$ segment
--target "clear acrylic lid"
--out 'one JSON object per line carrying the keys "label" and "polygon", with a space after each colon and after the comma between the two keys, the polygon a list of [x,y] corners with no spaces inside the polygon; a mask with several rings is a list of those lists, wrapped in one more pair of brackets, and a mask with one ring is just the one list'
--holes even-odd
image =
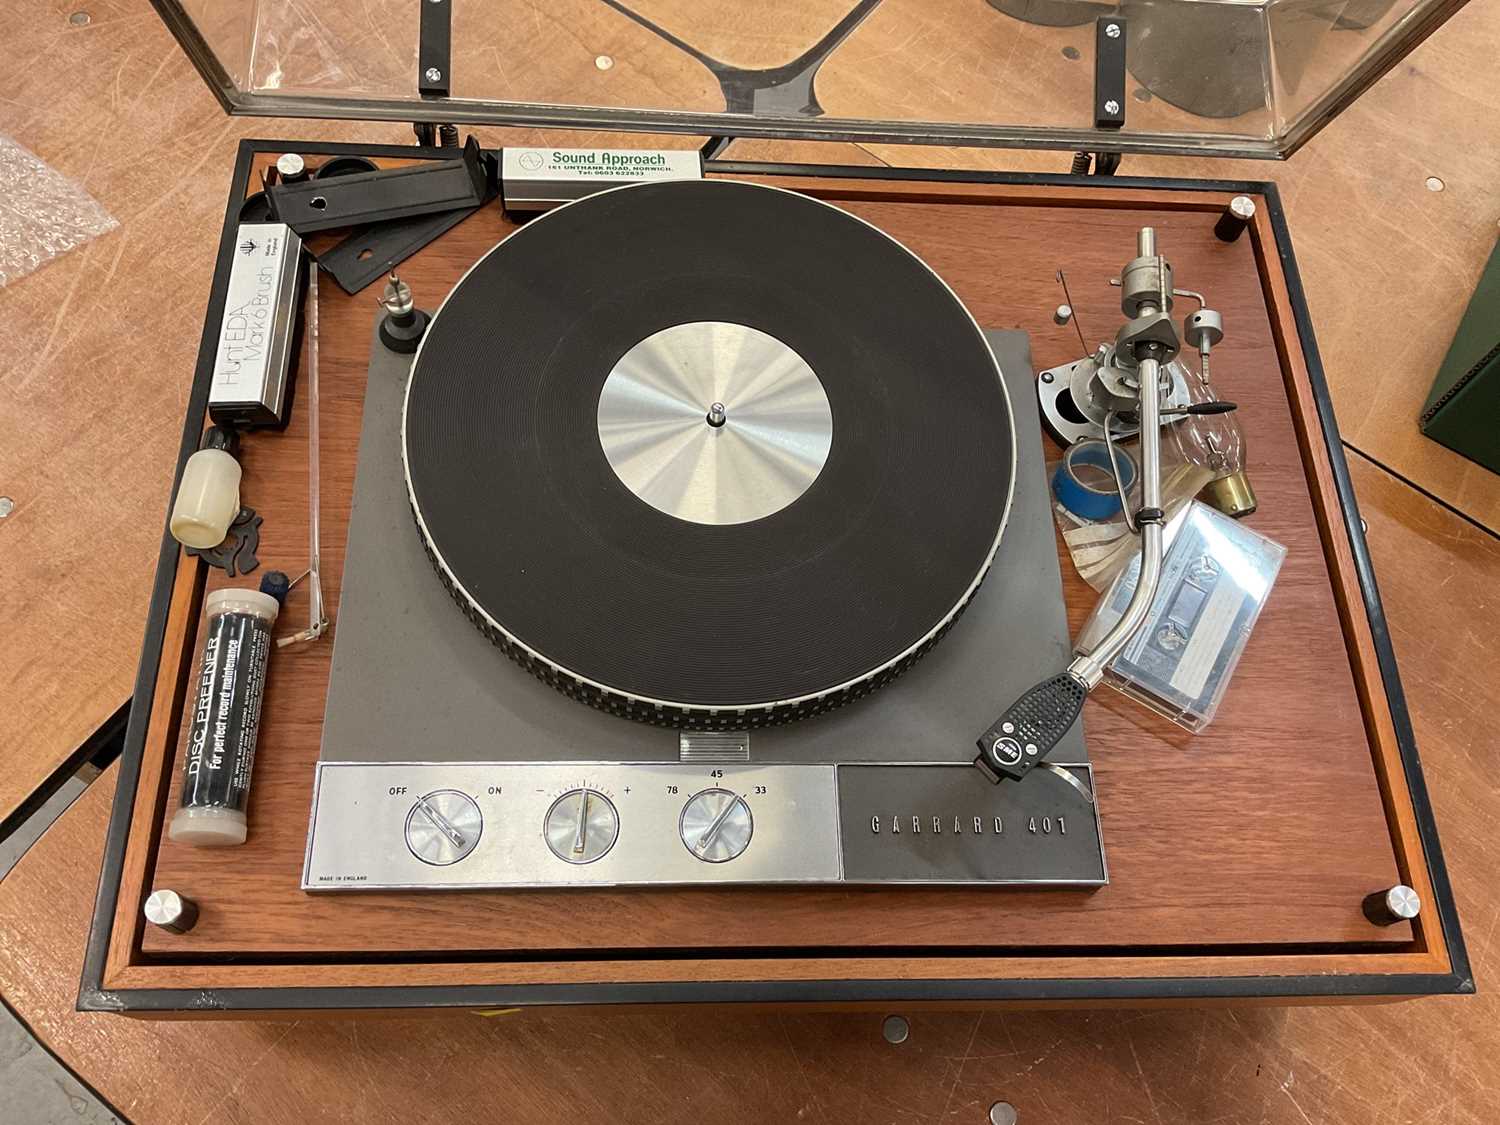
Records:
{"label": "clear acrylic lid", "polygon": [[[231,113],[618,129],[679,133],[1276,157],[1296,149],[1458,7],[1463,0],[826,0],[373,0],[155,0],[156,7]],[[1119,20],[1126,49],[1122,128],[1096,128],[1095,45],[1101,16]]]}

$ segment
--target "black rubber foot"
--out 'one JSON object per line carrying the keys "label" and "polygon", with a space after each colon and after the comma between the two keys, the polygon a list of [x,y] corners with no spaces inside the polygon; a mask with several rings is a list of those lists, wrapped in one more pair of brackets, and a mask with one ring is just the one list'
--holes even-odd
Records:
{"label": "black rubber foot", "polygon": [[383,318],[379,326],[380,339],[387,348],[399,354],[414,354],[431,319],[427,313],[419,309],[413,309],[409,324],[404,325],[397,323],[397,319],[391,316]]}

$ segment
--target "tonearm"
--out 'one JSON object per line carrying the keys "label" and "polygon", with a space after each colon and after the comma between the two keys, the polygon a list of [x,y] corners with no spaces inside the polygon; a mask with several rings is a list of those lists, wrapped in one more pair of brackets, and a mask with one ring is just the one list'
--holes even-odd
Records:
{"label": "tonearm", "polygon": [[1130,603],[1116,623],[1091,649],[1078,653],[1065,669],[1031,687],[1002,712],[978,739],[979,754],[974,763],[993,781],[1018,780],[1042,762],[1079,717],[1086,695],[1102,681],[1105,667],[1126,646],[1147,617],[1159,582],[1163,553],[1160,426],[1164,398],[1171,388],[1166,366],[1179,352],[1180,340],[1172,316],[1173,294],[1172,267],[1158,251],[1155,229],[1146,226],[1137,233],[1137,256],[1124,266],[1120,280],[1122,311],[1127,319],[1115,338],[1115,367],[1098,366],[1093,377],[1102,385],[1091,388],[1096,402],[1107,397],[1118,401],[1120,415],[1134,414],[1140,433],[1140,505],[1127,516],[1139,541],[1140,573]]}

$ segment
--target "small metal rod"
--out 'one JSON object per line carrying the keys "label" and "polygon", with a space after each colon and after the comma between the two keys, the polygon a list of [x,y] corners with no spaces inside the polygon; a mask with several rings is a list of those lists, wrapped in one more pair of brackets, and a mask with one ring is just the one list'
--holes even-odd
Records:
{"label": "small metal rod", "polygon": [[309,567],[296,581],[309,578],[309,626],[303,630],[277,639],[277,649],[296,643],[316,639],[325,633],[329,625],[324,606],[320,576],[320,435],[318,370],[319,364],[318,263],[310,259],[305,323],[307,340],[307,369],[304,380],[308,412],[309,500]]}
{"label": "small metal rod", "polygon": [[[1171,294],[1175,297],[1187,297],[1197,301],[1201,308],[1206,306],[1206,297],[1202,294],[1198,292],[1179,288],[1174,288]],[[1121,278],[1110,278],[1108,283],[1115,288],[1121,286]]]}
{"label": "small metal rod", "polygon": [[309,265],[309,382],[309,495],[310,541],[309,563],[310,579],[310,618],[314,637],[322,635],[328,623],[324,609],[320,573],[321,557],[320,510],[320,448],[319,357],[320,335],[318,296],[318,264],[313,260]]}
{"label": "small metal rod", "polygon": [[1133,533],[1138,532],[1125,486],[1119,468],[1118,459],[1112,437],[1112,428],[1116,413],[1111,411],[1106,413],[1103,427],[1107,449],[1110,459],[1112,472],[1127,528]]}
{"label": "small metal rod", "polygon": [[1057,278],[1063,288],[1066,302],[1072,310],[1072,320],[1079,339],[1082,354],[1086,356],[1090,354],[1078,317],[1077,308],[1071,297],[1064,272],[1060,267],[1057,271]]}

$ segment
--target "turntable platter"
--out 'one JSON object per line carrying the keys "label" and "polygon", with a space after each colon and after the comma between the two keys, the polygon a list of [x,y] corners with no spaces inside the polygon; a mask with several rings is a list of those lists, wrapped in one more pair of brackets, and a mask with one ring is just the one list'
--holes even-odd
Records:
{"label": "turntable platter", "polygon": [[974,319],[936,274],[897,242],[846,212],[794,192],[725,181],[678,181],[614,189],[552,211],[514,233],[472,267],[435,316],[414,363],[403,414],[402,448],[408,491],[421,536],[440,577],[471,620],[510,656],[567,693],[630,717],[689,727],[731,727],[781,721],[844,703],[893,677],[937,640],[972,598],[994,555],[1010,502],[1015,438],[1004,384]]}

